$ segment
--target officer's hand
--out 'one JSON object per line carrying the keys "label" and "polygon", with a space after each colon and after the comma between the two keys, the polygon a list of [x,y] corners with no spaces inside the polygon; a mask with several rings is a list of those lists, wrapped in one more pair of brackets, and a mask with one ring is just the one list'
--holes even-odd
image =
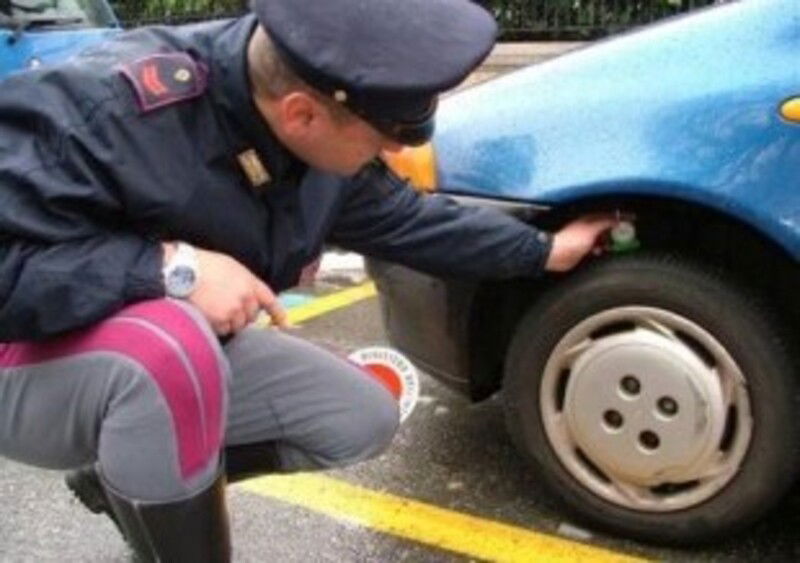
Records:
{"label": "officer's hand", "polygon": [[551,252],[544,268],[549,271],[560,272],[568,271],[574,267],[590,252],[597,247],[600,236],[616,225],[617,219],[614,215],[609,214],[587,215],[569,223],[554,235]]}
{"label": "officer's hand", "polygon": [[285,311],[271,289],[244,266],[229,256],[215,252],[197,249],[198,259],[198,281],[197,286],[188,299],[192,303],[203,313],[217,334],[224,335],[238,332],[255,319],[262,308],[266,311],[274,324],[280,327],[287,327],[288,323]]}

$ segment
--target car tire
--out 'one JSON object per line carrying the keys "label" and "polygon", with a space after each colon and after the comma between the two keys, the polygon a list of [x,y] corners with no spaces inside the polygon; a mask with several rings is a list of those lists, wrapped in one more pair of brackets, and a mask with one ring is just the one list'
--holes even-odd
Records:
{"label": "car tire", "polygon": [[794,482],[798,469],[800,436],[797,369],[782,330],[766,305],[721,273],[690,261],[668,256],[637,253],[601,259],[564,279],[534,304],[522,319],[509,347],[503,389],[507,425],[515,444],[549,486],[578,520],[605,531],[660,544],[685,545],[712,541],[746,527],[773,506]]}

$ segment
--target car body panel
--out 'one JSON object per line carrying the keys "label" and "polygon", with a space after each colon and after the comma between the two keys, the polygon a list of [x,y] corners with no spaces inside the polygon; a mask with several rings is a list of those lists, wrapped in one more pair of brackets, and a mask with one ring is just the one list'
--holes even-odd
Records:
{"label": "car body panel", "polygon": [[[12,8],[11,14],[0,14],[0,79],[14,72],[57,62],[89,46],[97,43],[120,31],[120,27],[112,9],[106,0],[88,0],[80,3],[74,0],[63,0],[48,7],[36,2],[17,2],[29,6],[28,11]],[[21,28],[19,26],[28,20],[35,21],[33,25]]]}
{"label": "car body panel", "polygon": [[751,225],[800,259],[800,126],[779,116],[781,104],[800,93],[800,3],[793,0],[744,0],[695,12],[576,51],[545,63],[524,69],[455,94],[442,102],[434,140],[441,191],[532,202],[555,207],[586,198],[625,194],[680,199],[711,207]]}
{"label": "car body panel", "polygon": [[0,64],[0,79],[13,72],[59,61],[89,46],[102,41],[119,30],[113,29],[92,29],[88,28],[78,30],[40,31],[23,33],[21,37],[10,45],[8,41],[13,32],[0,29]]}

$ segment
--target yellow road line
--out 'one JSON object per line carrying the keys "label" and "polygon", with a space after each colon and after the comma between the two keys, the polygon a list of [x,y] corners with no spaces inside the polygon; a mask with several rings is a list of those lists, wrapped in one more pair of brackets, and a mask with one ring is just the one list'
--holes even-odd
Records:
{"label": "yellow road line", "polygon": [[270,497],[389,534],[483,560],[507,563],[535,562],[560,563],[590,562],[595,563],[623,563],[645,561],[631,556],[473,516],[385,493],[380,493],[317,474],[299,474],[290,476],[274,475],[248,481],[236,486],[251,492]]}
{"label": "yellow road line", "polygon": [[376,295],[376,289],[373,282],[366,282],[366,283],[315,299],[308,303],[289,309],[288,314],[289,321],[293,324],[298,324],[315,317],[323,315],[337,309],[343,308],[359,301]]}
{"label": "yellow road line", "polygon": [[[314,299],[307,303],[289,308],[287,314],[289,322],[295,325],[338,309],[346,307],[364,299],[376,296],[376,289],[373,282],[367,282],[359,285]],[[270,323],[266,316],[256,322],[256,326],[266,326]]]}

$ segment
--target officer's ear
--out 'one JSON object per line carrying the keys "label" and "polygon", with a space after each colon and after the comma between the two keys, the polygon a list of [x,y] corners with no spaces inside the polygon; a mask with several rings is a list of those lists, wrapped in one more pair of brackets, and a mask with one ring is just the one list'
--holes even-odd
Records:
{"label": "officer's ear", "polygon": [[318,134],[318,130],[322,124],[320,122],[324,117],[321,111],[321,104],[309,93],[302,91],[294,91],[281,98],[278,104],[278,110],[285,133],[295,139],[299,139]]}

